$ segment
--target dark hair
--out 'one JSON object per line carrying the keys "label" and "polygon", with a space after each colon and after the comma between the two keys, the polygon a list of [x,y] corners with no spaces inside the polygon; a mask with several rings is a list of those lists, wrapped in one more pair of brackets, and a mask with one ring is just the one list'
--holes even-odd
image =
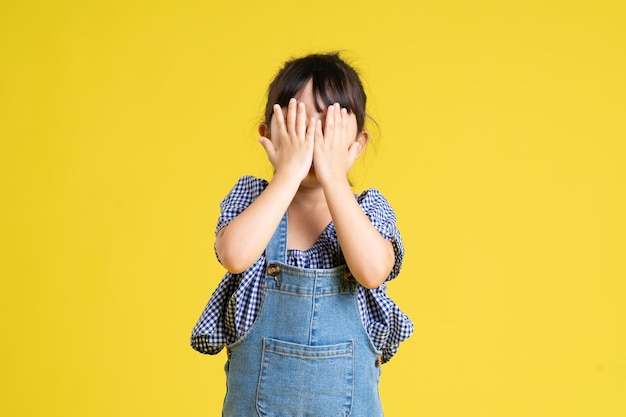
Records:
{"label": "dark hair", "polygon": [[268,98],[265,110],[265,122],[269,127],[273,111],[273,105],[278,104],[282,107],[286,107],[291,99],[304,87],[308,81],[312,80],[313,94],[315,98],[316,110],[321,113],[330,105],[338,103],[356,116],[358,133],[363,130],[366,116],[366,95],[358,73],[340,57],[337,52],[325,54],[313,54],[287,61],[274,78],[268,89]]}

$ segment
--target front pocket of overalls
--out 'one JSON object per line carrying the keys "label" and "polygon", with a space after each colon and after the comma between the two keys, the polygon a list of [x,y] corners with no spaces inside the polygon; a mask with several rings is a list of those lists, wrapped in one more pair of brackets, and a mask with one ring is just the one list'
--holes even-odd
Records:
{"label": "front pocket of overalls", "polygon": [[333,345],[315,346],[302,345],[266,338],[263,342],[263,353],[257,395],[257,406],[260,417],[333,417],[350,416],[354,381],[354,346],[352,341]]}

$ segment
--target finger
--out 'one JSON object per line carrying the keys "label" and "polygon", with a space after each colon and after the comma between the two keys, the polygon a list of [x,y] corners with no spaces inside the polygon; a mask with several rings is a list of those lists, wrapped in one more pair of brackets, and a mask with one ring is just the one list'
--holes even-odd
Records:
{"label": "finger", "polygon": [[322,124],[321,120],[317,119],[315,123],[315,144],[317,145],[321,145],[324,139],[324,135],[322,129]]}
{"label": "finger", "polygon": [[306,135],[307,127],[307,120],[305,104],[302,102],[298,103],[297,112],[296,127],[296,131],[298,138],[304,140]]}
{"label": "finger", "polygon": [[265,137],[260,137],[258,141],[263,147],[267,155],[269,160],[273,163],[273,159],[276,151],[273,144],[269,138]]}
{"label": "finger", "polygon": [[361,145],[358,141],[354,141],[349,145],[348,150],[349,160],[352,161],[358,159],[359,154],[361,146]]}
{"label": "finger", "polygon": [[335,140],[339,141],[343,139],[342,136],[342,114],[340,106],[338,103],[335,103],[334,108],[334,134],[333,136]]}
{"label": "finger", "polygon": [[336,106],[332,105],[328,107],[326,114],[326,119],[324,133],[325,131],[324,138],[326,140],[332,140],[334,135],[335,123],[335,107]]}
{"label": "finger", "polygon": [[[310,142],[308,141],[313,141],[315,138],[316,131],[316,127],[318,120],[316,120],[313,116],[309,121],[306,128],[305,141]],[[320,123],[321,125],[321,120]]]}
{"label": "finger", "polygon": [[287,132],[286,128],[284,115],[281,106],[277,104],[276,103],[273,107],[274,111],[274,118],[276,121],[279,132],[282,136],[285,136]]}
{"label": "finger", "polygon": [[340,118],[341,120],[341,125],[342,139],[345,141],[347,138],[347,125],[348,115],[347,110],[346,108],[342,108],[340,112],[341,114]]}
{"label": "finger", "polygon": [[287,132],[291,137],[295,137],[297,133],[295,125],[296,125],[297,109],[298,106],[295,98],[291,98],[288,105],[287,116]]}

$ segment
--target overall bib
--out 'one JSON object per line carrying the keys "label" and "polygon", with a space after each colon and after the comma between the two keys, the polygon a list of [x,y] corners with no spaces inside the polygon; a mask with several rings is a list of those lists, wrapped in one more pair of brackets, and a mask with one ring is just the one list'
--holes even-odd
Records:
{"label": "overall bib", "polygon": [[383,415],[378,389],[380,373],[379,356],[362,324],[357,305],[355,280],[344,278],[350,275],[345,265],[331,269],[304,269],[286,265],[287,241],[287,218],[285,214],[266,250],[267,262],[262,305],[259,315],[250,330],[238,341],[228,346],[228,360],[226,368],[227,391],[223,408],[223,417],[379,417]]}

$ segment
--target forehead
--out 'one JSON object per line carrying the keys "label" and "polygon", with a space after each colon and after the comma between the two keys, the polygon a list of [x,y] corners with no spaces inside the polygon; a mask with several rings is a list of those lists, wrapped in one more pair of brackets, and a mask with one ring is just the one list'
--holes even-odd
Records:
{"label": "forehead", "polygon": [[315,91],[313,83],[313,78],[310,78],[299,91],[295,94],[295,98],[300,101],[304,102],[307,106],[311,106],[315,107],[319,112],[323,111],[330,105],[334,103],[333,98],[327,94],[323,94],[330,100],[324,100],[320,91]]}
{"label": "forehead", "polygon": [[301,89],[295,94],[295,98],[299,100],[300,101],[307,101],[311,100],[311,102],[314,102],[313,83],[312,79],[309,79]]}

